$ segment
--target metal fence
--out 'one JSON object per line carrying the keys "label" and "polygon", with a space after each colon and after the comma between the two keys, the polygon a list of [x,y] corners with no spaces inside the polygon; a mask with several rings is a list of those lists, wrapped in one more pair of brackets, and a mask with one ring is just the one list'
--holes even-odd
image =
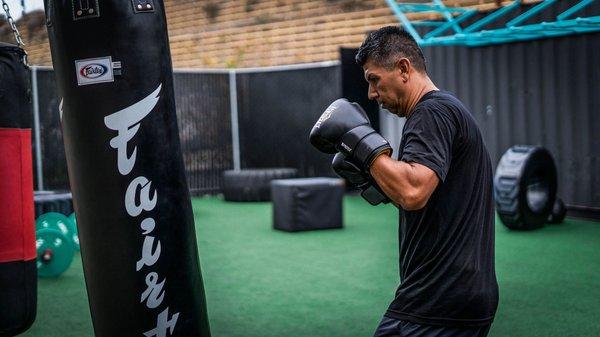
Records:
{"label": "metal fence", "polygon": [[178,120],[181,143],[189,189],[192,194],[207,194],[219,192],[221,187],[222,171],[233,168],[232,139],[229,76],[225,73],[182,72],[178,71],[174,75],[174,85]]}
{"label": "metal fence", "polygon": [[47,68],[34,68],[32,70],[32,74],[34,126],[34,160],[35,186],[36,190],[69,190],[68,178],[60,118],[59,110],[60,100],[58,96],[53,71]]}
{"label": "metal fence", "polygon": [[[339,62],[327,62],[314,64],[239,70],[176,70],[174,74],[174,85],[181,144],[189,187],[192,195],[220,193],[222,182],[222,172],[228,169],[241,168],[290,167],[297,168],[300,176],[334,175],[329,166],[330,158],[311,147],[308,142],[308,133],[314,122],[329,103],[341,95]],[[68,176],[60,120],[59,107],[60,103],[52,69],[45,67],[32,67],[34,126],[34,169],[36,190],[69,190]]]}
{"label": "metal fence", "polygon": [[341,96],[340,66],[328,63],[310,67],[278,68],[245,71],[237,75],[239,126],[241,161],[241,168],[288,167],[297,168],[300,176],[310,176],[331,175],[330,156],[320,153],[309,144],[308,135],[314,123],[330,103]]}

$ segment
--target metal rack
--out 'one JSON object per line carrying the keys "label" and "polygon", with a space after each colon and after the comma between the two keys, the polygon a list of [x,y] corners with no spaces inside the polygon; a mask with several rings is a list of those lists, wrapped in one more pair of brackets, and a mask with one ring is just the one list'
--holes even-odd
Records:
{"label": "metal rack", "polygon": [[[557,16],[553,21],[524,24],[542,11],[560,1],[556,0],[544,0],[520,14],[510,19],[502,28],[484,29],[521,7],[523,1],[515,0],[510,4],[491,13],[465,27],[460,25],[479,12],[477,10],[458,7],[446,7],[441,0],[436,0],[426,3],[400,3],[395,0],[385,0],[404,27],[415,39],[420,46],[452,45],[480,46],[569,35],[600,31],[600,16],[582,17],[572,17],[596,0],[580,0]],[[412,21],[407,17],[407,13],[429,13],[441,15],[444,20],[436,21]],[[417,27],[424,27],[427,32],[422,34],[418,31]]]}

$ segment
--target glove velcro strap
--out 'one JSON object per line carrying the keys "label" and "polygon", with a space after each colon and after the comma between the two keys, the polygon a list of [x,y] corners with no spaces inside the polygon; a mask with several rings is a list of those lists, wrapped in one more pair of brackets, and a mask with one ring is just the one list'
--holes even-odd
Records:
{"label": "glove velcro strap", "polygon": [[379,204],[383,202],[384,203],[389,203],[389,200],[386,195],[381,192],[378,188],[372,185],[369,185],[366,189],[362,190],[361,195],[366,201],[370,204],[374,206]]}
{"label": "glove velcro strap", "polygon": [[369,183],[368,179],[360,169],[354,164],[346,159],[344,155],[339,153],[334,156],[332,163],[333,169],[339,176],[343,178],[353,186],[361,188]]}
{"label": "glove velcro strap", "polygon": [[367,125],[361,125],[352,129],[343,135],[339,145],[339,151],[347,155],[351,155],[355,149],[357,145],[361,142],[364,137],[376,132],[371,126]]}
{"label": "glove velcro strap", "polygon": [[391,155],[392,149],[387,140],[377,133],[374,132],[363,138],[358,147],[355,148],[353,156],[354,158],[365,166],[364,169],[367,170],[375,159],[379,155],[384,151]]}

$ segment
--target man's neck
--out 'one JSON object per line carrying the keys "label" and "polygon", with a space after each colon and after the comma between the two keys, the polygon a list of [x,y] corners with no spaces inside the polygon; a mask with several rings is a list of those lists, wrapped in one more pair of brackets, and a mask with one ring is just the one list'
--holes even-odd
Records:
{"label": "man's neck", "polygon": [[427,75],[418,80],[415,84],[415,89],[411,98],[410,97],[410,102],[408,110],[407,117],[411,115],[418,102],[421,100],[424,95],[431,91],[439,90]]}

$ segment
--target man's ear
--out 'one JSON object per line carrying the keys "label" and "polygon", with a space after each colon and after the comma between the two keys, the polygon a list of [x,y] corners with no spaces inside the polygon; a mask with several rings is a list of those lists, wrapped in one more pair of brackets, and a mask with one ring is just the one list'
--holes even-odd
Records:
{"label": "man's ear", "polygon": [[399,73],[403,80],[408,80],[409,74],[409,72],[412,66],[410,62],[411,61],[404,57],[397,60],[395,65],[396,69]]}

